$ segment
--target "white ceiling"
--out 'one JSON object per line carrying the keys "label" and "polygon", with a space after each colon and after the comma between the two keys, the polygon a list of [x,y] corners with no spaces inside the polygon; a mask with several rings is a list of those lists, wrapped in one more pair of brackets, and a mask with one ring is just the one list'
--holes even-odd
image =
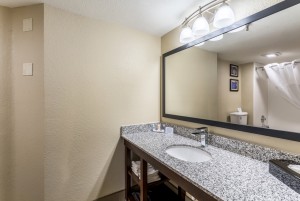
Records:
{"label": "white ceiling", "polygon": [[181,24],[185,17],[202,4],[209,1],[207,0],[0,0],[0,5],[8,7],[16,7],[35,4],[38,3],[43,3],[75,13],[85,16],[106,21],[118,23],[143,31],[154,35],[161,36]]}

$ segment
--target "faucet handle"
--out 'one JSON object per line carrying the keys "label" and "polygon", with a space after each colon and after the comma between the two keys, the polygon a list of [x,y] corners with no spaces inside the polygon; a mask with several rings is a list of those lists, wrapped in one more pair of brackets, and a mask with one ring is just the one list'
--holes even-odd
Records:
{"label": "faucet handle", "polygon": [[198,133],[194,133],[192,134],[196,134],[200,135],[200,141],[201,147],[205,147],[207,146],[208,134],[208,127],[200,127],[195,129],[199,130],[198,131]]}
{"label": "faucet handle", "polygon": [[201,147],[206,147],[207,143],[206,145],[207,141],[206,143],[207,139],[207,138],[206,134],[201,134],[200,137],[200,141]]}
{"label": "faucet handle", "polygon": [[199,130],[200,133],[208,133],[208,127],[200,127],[195,129]]}

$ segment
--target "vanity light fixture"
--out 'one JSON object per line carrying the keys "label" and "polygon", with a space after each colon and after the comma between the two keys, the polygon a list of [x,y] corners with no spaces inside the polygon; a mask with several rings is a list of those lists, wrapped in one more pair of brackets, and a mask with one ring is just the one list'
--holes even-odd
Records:
{"label": "vanity light fixture", "polygon": [[[200,37],[209,33],[209,25],[206,19],[206,18],[201,15],[199,18],[197,18],[193,24],[193,30],[192,28],[193,34],[196,37]],[[201,12],[200,10],[199,12]]]}
{"label": "vanity light fixture", "polygon": [[188,27],[183,28],[180,35],[180,43],[188,43],[192,41],[194,39],[191,28],[187,26]]}
{"label": "vanity light fixture", "polygon": [[[197,38],[201,37],[209,33],[210,29],[209,27],[209,23],[212,23],[214,27],[218,28],[222,28],[231,25],[235,20],[235,16],[233,11],[227,2],[228,0],[214,0],[203,6],[200,6],[198,10],[195,11],[190,15],[186,18],[182,24],[182,30],[180,36],[180,42],[185,44],[190,42]],[[214,10],[219,4],[220,6],[215,13],[214,17],[213,14]],[[203,15],[204,13],[208,15],[213,15],[208,19]],[[188,25],[193,22],[192,28]]]}
{"label": "vanity light fixture", "polygon": [[218,28],[222,28],[230,25],[233,24],[235,20],[235,16],[233,11],[229,5],[226,3],[224,1],[217,11],[214,17],[214,19],[213,23],[214,27]]}

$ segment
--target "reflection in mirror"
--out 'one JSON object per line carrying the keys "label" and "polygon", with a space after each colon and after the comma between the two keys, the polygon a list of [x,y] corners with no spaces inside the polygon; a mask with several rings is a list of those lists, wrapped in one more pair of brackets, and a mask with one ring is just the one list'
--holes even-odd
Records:
{"label": "reflection in mirror", "polygon": [[[300,42],[299,38],[300,28],[300,4],[287,9],[252,23],[245,29],[239,32],[225,34],[223,39],[218,41],[207,41],[203,44],[170,55],[165,58],[165,113],[174,115],[234,123],[294,132],[300,133],[300,62],[273,65],[273,63],[291,62],[300,59]],[[238,77],[230,76],[230,63],[238,66]],[[233,85],[239,84],[238,90],[229,90]],[[230,85],[230,79],[237,81]]]}

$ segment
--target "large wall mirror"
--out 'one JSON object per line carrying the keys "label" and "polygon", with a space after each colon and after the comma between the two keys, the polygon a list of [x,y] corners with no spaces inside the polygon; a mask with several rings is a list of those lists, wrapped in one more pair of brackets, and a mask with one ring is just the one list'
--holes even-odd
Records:
{"label": "large wall mirror", "polygon": [[[244,19],[230,26],[217,31],[163,55],[163,116],[165,117],[227,128],[292,140],[300,141],[300,8],[299,1],[287,0]],[[209,40],[224,33],[223,39],[218,41]],[[247,25],[243,31],[235,32],[231,30]]]}

